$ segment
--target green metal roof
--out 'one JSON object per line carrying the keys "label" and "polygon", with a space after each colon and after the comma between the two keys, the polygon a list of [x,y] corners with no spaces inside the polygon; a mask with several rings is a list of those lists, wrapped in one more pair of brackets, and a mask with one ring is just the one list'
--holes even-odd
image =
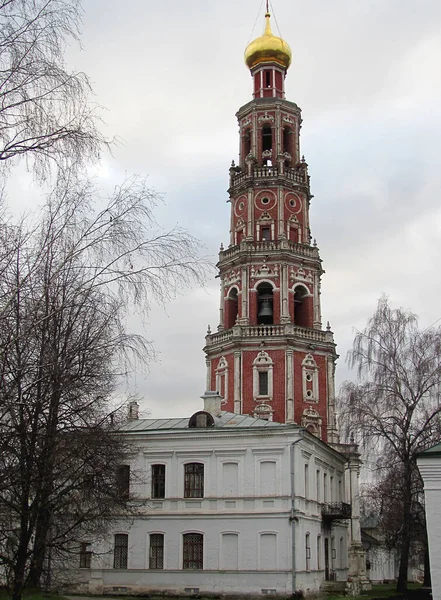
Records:
{"label": "green metal roof", "polygon": [[430,448],[418,454],[418,456],[422,457],[441,456],[441,443],[438,443]]}

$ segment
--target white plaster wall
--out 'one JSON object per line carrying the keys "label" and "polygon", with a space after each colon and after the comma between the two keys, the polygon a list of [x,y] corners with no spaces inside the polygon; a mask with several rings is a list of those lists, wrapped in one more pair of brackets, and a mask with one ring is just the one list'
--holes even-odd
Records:
{"label": "white plaster wall", "polygon": [[381,583],[384,581],[393,581],[397,575],[397,554],[395,549],[391,550],[387,550],[386,548],[379,546],[375,546],[366,552],[366,557],[370,564],[370,569],[368,572],[369,579],[374,583]]}
{"label": "white plaster wall", "polygon": [[424,486],[428,537],[433,600],[441,600],[441,457],[437,456],[431,457],[427,455],[418,458],[417,463],[424,482]]}
{"label": "white plaster wall", "polygon": [[[80,570],[78,577],[84,584],[77,589],[84,592],[85,586],[96,593],[150,593],[154,591],[181,593],[187,588],[199,588],[200,593],[222,593],[261,594],[264,589],[281,594],[292,594],[293,532],[295,532],[296,590],[317,591],[324,578],[324,540],[327,535],[331,549],[331,537],[344,536],[346,553],[347,528],[342,525],[324,530],[320,504],[314,496],[316,492],[315,471],[319,468],[323,484],[323,473],[327,473],[328,501],[336,501],[337,478],[343,475],[344,459],[311,435],[292,446],[299,438],[299,428],[257,429],[144,431],[126,436],[134,448],[130,459],[132,476],[131,490],[139,498],[135,503],[139,516],[114,522],[107,542],[93,547],[92,570]],[[204,562],[202,571],[183,570],[182,534],[195,531],[204,535]],[[188,462],[202,462],[205,467],[203,499],[184,499],[184,465]],[[238,537],[238,570],[221,570],[221,533],[236,533]],[[128,570],[113,570],[113,537],[115,533],[127,533],[129,537]],[[149,570],[149,533],[164,533],[164,570]],[[151,464],[166,464],[166,499],[151,499]],[[224,491],[222,469],[225,462],[238,464],[237,495],[232,494],[230,485]],[[338,579],[346,579],[347,560],[340,559],[338,545],[335,557],[330,556],[330,570],[334,569]],[[275,553],[261,550],[261,534],[275,534]],[[305,533],[310,532],[311,546],[310,571],[305,571]],[[309,462],[311,479],[306,499],[304,469],[305,460]],[[321,561],[318,569],[316,552],[316,538],[321,535]],[[292,480],[294,484],[295,503],[292,498]],[[294,455],[294,471],[292,476],[291,459]],[[274,538],[266,538],[268,542],[274,543]]]}

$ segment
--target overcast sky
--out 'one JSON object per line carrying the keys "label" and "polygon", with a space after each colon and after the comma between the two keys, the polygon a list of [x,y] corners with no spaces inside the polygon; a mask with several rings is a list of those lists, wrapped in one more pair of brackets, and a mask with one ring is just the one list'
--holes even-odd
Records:
{"label": "overcast sky", "polygon": [[[287,99],[296,102],[303,110],[302,149],[308,163],[312,186],[311,229],[319,247],[326,272],[322,281],[322,311],[324,322],[330,321],[341,357],[337,369],[338,383],[351,376],[344,362],[355,328],[363,328],[382,292],[389,294],[393,306],[403,306],[419,314],[421,325],[426,327],[441,317],[441,202],[441,2],[437,0],[273,0],[279,31],[292,47],[293,61],[286,80]],[[127,173],[148,174],[152,187],[165,194],[166,204],[156,215],[164,228],[179,223],[203,242],[214,263],[221,242],[228,243],[229,207],[227,203],[228,167],[238,151],[237,109],[251,99],[251,77],[242,60],[246,43],[263,32],[263,7],[253,31],[261,0],[159,0],[84,0],[83,50],[69,49],[69,68],[86,71],[93,83],[97,102],[104,106],[105,134],[118,136],[123,142],[102,163],[98,176],[108,183],[121,181]],[[188,290],[165,310],[154,308],[146,334],[161,354],[160,362],[133,378],[133,389],[142,396],[142,411],[154,417],[185,416],[199,409],[205,384],[204,338],[208,324],[217,328],[219,303],[218,280],[211,279],[205,289]]]}

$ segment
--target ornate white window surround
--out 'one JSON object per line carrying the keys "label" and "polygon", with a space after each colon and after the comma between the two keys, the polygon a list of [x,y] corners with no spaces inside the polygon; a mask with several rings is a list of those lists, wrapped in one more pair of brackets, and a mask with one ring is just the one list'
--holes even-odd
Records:
{"label": "ornate white window surround", "polygon": [[224,356],[222,356],[219,361],[218,365],[216,369],[216,390],[218,391],[219,395],[223,396],[224,402],[228,401],[228,373],[229,369],[228,364]]}
{"label": "ornate white window surround", "polygon": [[[268,353],[262,350],[253,361],[253,399],[256,401],[262,400],[271,401],[273,397],[273,362]],[[268,394],[263,396],[259,394],[259,372],[268,372]]]}
{"label": "ornate white window surround", "polygon": [[303,400],[306,402],[318,403],[319,399],[318,370],[316,362],[311,354],[307,354],[302,363],[302,376]]}

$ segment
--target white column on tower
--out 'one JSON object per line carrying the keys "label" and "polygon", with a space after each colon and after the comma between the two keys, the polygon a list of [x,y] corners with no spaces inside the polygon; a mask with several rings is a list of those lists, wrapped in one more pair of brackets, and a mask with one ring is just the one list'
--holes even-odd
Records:
{"label": "white column on tower", "polygon": [[234,414],[242,414],[241,397],[241,351],[235,351],[234,354]]}

